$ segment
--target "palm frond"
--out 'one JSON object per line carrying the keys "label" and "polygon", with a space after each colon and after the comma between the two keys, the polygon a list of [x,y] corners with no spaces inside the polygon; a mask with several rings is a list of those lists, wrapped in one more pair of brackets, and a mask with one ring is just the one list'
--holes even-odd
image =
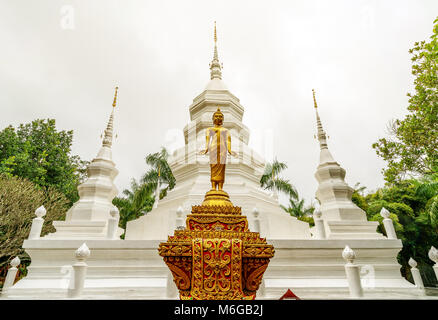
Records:
{"label": "palm frond", "polygon": [[416,189],[416,194],[423,197],[427,198],[431,198],[438,194],[438,182],[430,182],[432,183],[427,183],[419,184]]}
{"label": "palm frond", "polygon": [[176,183],[176,180],[169,165],[167,161],[169,154],[167,150],[163,146],[160,152],[150,154],[146,156],[146,163],[152,167],[142,178],[142,183],[155,183],[155,188],[158,180],[159,178],[161,183],[167,184],[169,190],[173,189]]}
{"label": "palm frond", "polygon": [[288,195],[293,198],[298,198],[298,194],[297,191],[292,185],[289,181],[281,178],[278,178],[273,181],[273,187],[280,192],[282,192]]}
{"label": "palm frond", "polygon": [[276,159],[275,159],[272,164],[271,167],[271,171],[272,171],[274,176],[276,176],[280,174],[283,170],[287,169],[287,164],[282,162],[280,162]]}
{"label": "palm frond", "polygon": [[306,207],[305,206],[305,200],[303,199],[299,199],[291,197],[289,199],[289,207],[287,208],[281,205],[282,209],[289,213],[290,215],[295,217],[298,218],[306,217],[310,215],[315,209],[312,204],[310,206]]}

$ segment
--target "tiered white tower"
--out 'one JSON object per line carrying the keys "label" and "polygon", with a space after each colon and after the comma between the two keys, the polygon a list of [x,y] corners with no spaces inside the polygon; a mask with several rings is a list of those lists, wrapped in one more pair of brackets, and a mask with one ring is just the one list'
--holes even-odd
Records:
{"label": "tiered white tower", "polygon": [[346,246],[353,248],[357,255],[357,262],[361,267],[362,281],[365,288],[366,296],[377,298],[405,298],[420,297],[424,294],[401,276],[397,256],[402,247],[402,242],[398,239],[389,239],[376,232],[378,222],[367,221],[366,213],[354,204],[351,199],[353,189],[346,184],[344,180],[346,172],[334,159],[328,148],[326,136],[318,113],[315,95],[313,90],[314,105],[316,114],[318,138],[320,147],[320,157],[315,176],[319,183],[316,193],[316,197],[319,201],[326,236],[325,240],[315,236],[311,239],[287,240],[273,240],[276,254],[264,275],[266,298],[276,298],[290,288],[298,297],[319,299],[330,298],[335,299],[348,297],[348,284],[345,277],[344,262],[340,254]]}
{"label": "tiered white tower", "polygon": [[202,93],[195,98],[189,108],[191,122],[184,127],[185,146],[175,152],[169,160],[169,164],[176,179],[176,187],[148,214],[136,220],[128,222],[125,239],[129,240],[140,239],[148,239],[165,240],[175,229],[176,210],[181,206],[185,215],[189,214],[192,205],[198,205],[202,203],[206,191],[210,190],[210,169],[207,156],[199,155],[199,151],[205,147],[205,129],[212,125],[212,116],[219,105],[224,117],[224,127],[230,130],[232,138],[232,149],[238,153],[238,159],[229,157],[226,169],[226,178],[224,189],[230,196],[230,200],[237,206],[242,207],[242,213],[248,216],[250,224],[254,221],[251,213],[255,207],[260,211],[261,235],[270,239],[288,239],[307,238],[311,237],[308,224],[292,217],[279,207],[277,198],[272,196],[260,187],[260,179],[264,171],[265,161],[248,146],[250,133],[248,129],[242,122],[244,110],[238,98],[229,91],[222,80],[222,67],[218,57],[216,27],[214,37],[214,50],[213,59],[210,65],[210,80]]}
{"label": "tiered white tower", "polygon": [[[117,98],[117,93],[118,87],[116,87],[115,92],[112,111],[104,135],[101,147],[96,157],[91,162],[87,169],[88,177],[86,181],[77,187],[80,199],[67,211],[65,221],[54,221],[53,224],[57,232],[48,235],[48,238],[69,239],[106,239],[108,219],[110,218],[110,212],[114,207],[112,203],[113,198],[117,195],[118,191],[113,182],[118,172],[112,159],[113,121]],[[119,228],[119,236],[124,230]]]}
{"label": "tiered white tower", "polygon": [[354,190],[344,181],[345,175],[345,171],[333,158],[328,148],[326,134],[322,126],[318,112],[314,89],[312,89],[317,123],[317,135],[320,146],[320,155],[319,164],[315,176],[319,183],[316,193],[316,197],[319,201],[328,239],[347,239],[351,238],[368,239],[381,239],[385,237],[377,231],[378,221],[367,221],[366,213],[360,208],[352,202],[352,194]]}

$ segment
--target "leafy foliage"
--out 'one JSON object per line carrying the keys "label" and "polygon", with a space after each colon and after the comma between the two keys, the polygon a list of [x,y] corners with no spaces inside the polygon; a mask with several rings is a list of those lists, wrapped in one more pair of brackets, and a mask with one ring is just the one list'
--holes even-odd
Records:
{"label": "leafy foliage", "polygon": [[147,155],[146,158],[146,163],[151,167],[142,178],[140,184],[133,178],[131,182],[131,189],[126,189],[123,191],[124,197],[117,197],[113,199],[113,204],[118,207],[120,214],[119,226],[125,230],[127,222],[136,219],[152,210],[156,196],[155,192],[160,182],[160,199],[164,198],[167,194],[167,191],[173,189],[175,186],[176,181],[173,175],[170,167],[167,161],[168,157],[168,151],[163,147],[159,152]]}
{"label": "leafy foliage", "polygon": [[51,221],[65,219],[65,213],[69,206],[69,202],[67,198],[53,187],[43,189],[26,179],[0,174],[0,277],[6,275],[6,271],[8,264],[15,256],[19,256],[22,262],[22,268],[30,263],[30,258],[22,248],[23,240],[27,238],[29,234],[35,210],[42,205],[46,208],[47,212],[41,234],[42,236],[55,231]]}
{"label": "leafy foliage", "polygon": [[290,199],[289,197],[289,207],[286,207],[282,205],[280,205],[281,208],[287,212],[292,216],[295,217],[299,220],[304,221],[308,223],[312,226],[314,225],[313,217],[311,216],[313,213],[315,209],[312,205],[306,207],[305,204],[305,200],[303,199],[296,199],[291,197]]}
{"label": "leafy foliage", "polygon": [[55,125],[55,120],[51,119],[45,120],[35,120],[27,124],[20,124],[17,129],[11,126],[7,127],[0,132],[0,172],[10,176],[18,176],[28,179],[43,188],[52,187],[65,194],[72,204],[78,199],[77,186],[82,181],[86,174],[86,168],[87,162],[80,160],[79,156],[70,154],[73,136],[73,131],[57,131]]}
{"label": "leafy foliage", "polygon": [[430,42],[423,41],[415,43],[413,48],[408,51],[412,54],[412,73],[415,77],[415,94],[408,93],[409,101],[408,109],[409,113],[403,120],[395,120],[390,127],[391,138],[383,138],[372,145],[378,154],[389,164],[384,171],[385,180],[389,183],[401,181],[409,175],[420,176],[438,173],[438,48],[438,17],[434,22],[433,33]]}
{"label": "leafy foliage", "polygon": [[153,189],[150,184],[138,184],[136,180],[132,178],[131,185],[131,190],[127,189],[124,190],[123,193],[126,197],[117,197],[113,199],[113,203],[119,210],[120,217],[119,224],[120,228],[126,229],[126,225],[128,221],[136,219],[143,215],[152,210],[152,207],[154,203]]}
{"label": "leafy foliage", "polygon": [[428,252],[431,246],[438,246],[438,234],[436,226],[431,221],[430,203],[436,199],[438,193],[434,192],[434,182],[429,179],[426,181],[412,179],[403,181],[394,186],[382,188],[372,193],[364,195],[355,190],[352,199],[357,205],[366,211],[368,220],[379,222],[378,231],[385,234],[385,230],[383,226],[383,219],[380,215],[380,211],[384,206],[390,213],[390,217],[393,221],[397,237],[402,240],[403,247],[398,256],[398,261],[402,266],[401,271],[402,275],[412,282],[412,277],[408,263],[410,257],[413,257],[418,263],[418,267],[422,274],[423,280],[427,286],[433,286],[437,283],[431,267],[433,263],[428,257]]}
{"label": "leafy foliage", "polygon": [[298,194],[296,190],[289,181],[279,176],[283,170],[287,169],[286,163],[280,162],[276,159],[271,163],[267,163],[265,166],[265,170],[260,180],[260,184],[262,188],[273,191],[283,192],[290,197],[296,199],[298,198]]}
{"label": "leafy foliage", "polygon": [[167,195],[168,190],[172,190],[175,186],[176,180],[167,161],[169,155],[167,150],[163,146],[160,151],[156,153],[150,154],[146,157],[146,163],[151,167],[142,178],[142,182],[149,185],[156,190],[159,181],[160,184],[160,200]]}

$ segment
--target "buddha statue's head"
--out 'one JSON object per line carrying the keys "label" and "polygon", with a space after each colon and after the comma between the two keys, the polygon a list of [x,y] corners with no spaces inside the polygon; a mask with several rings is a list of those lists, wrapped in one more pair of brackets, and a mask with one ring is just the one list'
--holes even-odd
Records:
{"label": "buddha statue's head", "polygon": [[223,116],[224,118],[222,111],[221,113],[219,106],[217,110],[215,113],[214,112],[212,119],[214,124],[220,126],[223,124]]}

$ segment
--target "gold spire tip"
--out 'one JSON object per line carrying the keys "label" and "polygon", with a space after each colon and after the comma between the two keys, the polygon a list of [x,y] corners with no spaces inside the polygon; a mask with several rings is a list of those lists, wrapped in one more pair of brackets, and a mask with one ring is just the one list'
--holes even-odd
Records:
{"label": "gold spire tip", "polygon": [[115,89],[115,93],[113,103],[112,105],[114,109],[116,106],[117,98],[118,86],[116,86]]}
{"label": "gold spire tip", "polygon": [[214,23],[214,41],[216,44],[217,40],[216,25],[216,20]]}
{"label": "gold spire tip", "polygon": [[313,94],[314,106],[316,108],[317,108],[317,104],[315,95],[315,91],[316,90],[312,89]]}

